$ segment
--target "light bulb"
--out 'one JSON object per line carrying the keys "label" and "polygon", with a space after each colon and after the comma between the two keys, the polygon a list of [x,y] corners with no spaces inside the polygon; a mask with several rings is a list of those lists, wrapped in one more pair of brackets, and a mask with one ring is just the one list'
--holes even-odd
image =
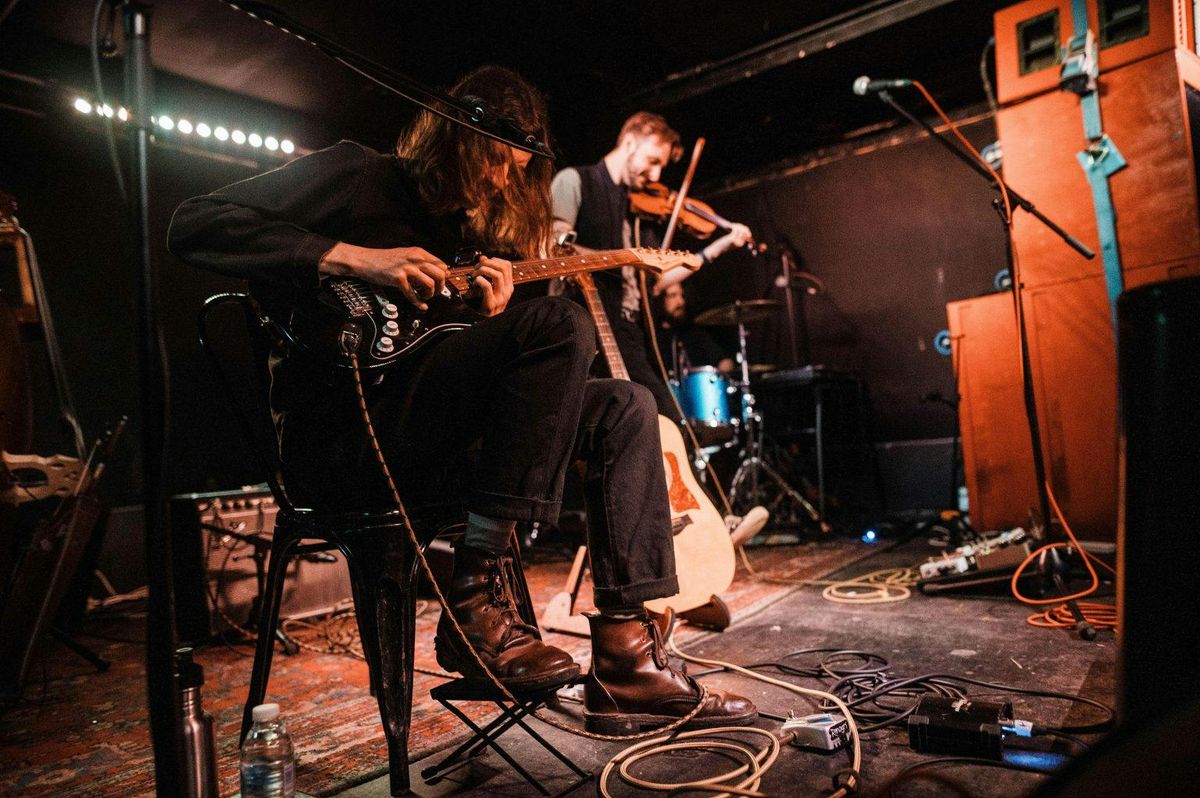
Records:
{"label": "light bulb", "polygon": [[205,123],[201,122],[196,125],[195,132],[200,136],[207,139],[212,133],[212,129]]}
{"label": "light bulb", "polygon": [[248,137],[248,141],[251,146],[256,147],[261,147],[263,143],[262,137],[256,133],[251,133]]}
{"label": "light bulb", "polygon": [[232,132],[231,137],[234,142],[235,143],[240,145],[246,143],[246,134],[240,130],[236,129]]}
{"label": "light bulb", "polygon": [[92,109],[92,104],[82,97],[77,97],[74,101],[73,106],[78,112],[86,114],[91,113]]}
{"label": "light bulb", "polygon": [[221,141],[225,141],[229,139],[229,134],[228,130],[221,126],[219,126],[214,129],[213,133],[216,138]]}
{"label": "light bulb", "polygon": [[283,139],[280,143],[280,147],[283,152],[289,154],[293,153],[295,149],[295,145],[291,140],[287,139]]}
{"label": "light bulb", "polygon": [[180,119],[176,126],[179,132],[185,134],[190,134],[193,130],[193,126],[188,119]]}
{"label": "light bulb", "polygon": [[165,130],[171,131],[175,127],[173,120],[168,116],[163,115],[158,117],[158,125]]}

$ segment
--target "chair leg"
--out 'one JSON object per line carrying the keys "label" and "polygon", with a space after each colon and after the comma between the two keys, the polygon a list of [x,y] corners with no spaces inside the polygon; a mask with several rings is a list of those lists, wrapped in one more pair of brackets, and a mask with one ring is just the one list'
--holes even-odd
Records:
{"label": "chair leg", "polygon": [[392,530],[354,543],[356,566],[363,588],[359,593],[363,602],[357,609],[361,640],[369,662],[377,663],[371,680],[376,686],[380,713],[389,752],[390,791],[392,796],[408,795],[410,791],[408,751],[408,734],[411,715],[415,623],[413,581],[415,556],[407,539]]}
{"label": "chair leg", "polygon": [[266,584],[257,622],[257,638],[248,697],[244,709],[239,745],[243,742],[252,724],[252,712],[254,707],[262,703],[265,696],[276,639],[270,631],[277,627],[281,606],[285,578],[292,548],[299,542],[300,538],[276,532],[270,557]]}
{"label": "chair leg", "polygon": [[378,556],[374,547],[367,547],[363,550],[343,542],[338,545],[345,558],[349,572],[352,595],[364,658],[368,666],[369,692],[371,696],[378,697],[378,647],[367,643],[377,638],[377,627],[374,608],[375,604],[375,581],[370,570],[363,572],[359,567],[358,556],[362,553],[368,561]]}

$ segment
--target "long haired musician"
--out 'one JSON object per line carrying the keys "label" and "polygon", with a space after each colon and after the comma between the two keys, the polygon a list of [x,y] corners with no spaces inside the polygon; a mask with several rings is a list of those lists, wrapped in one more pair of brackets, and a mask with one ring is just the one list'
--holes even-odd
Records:
{"label": "long haired musician", "polygon": [[[593,666],[585,687],[586,723],[596,731],[619,731],[667,722],[692,712],[702,693],[694,681],[668,664],[657,628],[643,611],[643,602],[677,593],[669,511],[654,402],[648,390],[626,382],[589,379],[596,331],[583,309],[568,300],[548,297],[508,307],[513,288],[512,258],[534,258],[546,245],[550,228],[550,163],[423,112],[390,154],[345,141],[253,178],[182,203],[168,233],[171,251],[194,265],[250,281],[252,292],[275,319],[291,319],[325,280],[349,276],[399,292],[416,309],[427,308],[447,285],[447,264],[463,246],[487,252],[470,276],[479,320],[467,329],[441,337],[367,382],[365,391],[380,443],[406,504],[421,511],[444,505],[466,507],[469,527],[455,554],[449,605],[490,671],[512,690],[560,684],[578,673],[578,665],[519,618],[504,552],[515,524],[557,520],[567,466],[583,461],[597,614],[592,617]],[[350,377],[296,350],[272,362],[271,400],[289,492],[297,503],[336,512],[388,505]],[[548,122],[543,97],[515,72],[485,66],[462,78],[450,92],[459,99],[473,98],[507,117],[526,134],[549,145]],[[691,725],[749,723],[757,714],[750,701],[712,689]],[[438,663],[446,669],[476,676],[474,662],[443,615],[436,638]]]}

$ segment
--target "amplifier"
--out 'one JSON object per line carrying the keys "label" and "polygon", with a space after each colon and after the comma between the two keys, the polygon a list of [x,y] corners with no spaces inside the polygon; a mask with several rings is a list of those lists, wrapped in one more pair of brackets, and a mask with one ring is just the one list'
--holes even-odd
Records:
{"label": "amplifier", "polygon": [[[263,556],[264,575],[278,507],[266,486],[258,485],[232,491],[176,495],[170,499],[169,516],[172,533],[176,621],[181,642],[199,643],[231,628],[231,622],[242,626],[253,620],[251,615],[258,588],[255,555],[257,549]],[[329,613],[349,602],[352,595],[348,572],[340,552],[335,551],[291,559],[285,581],[281,613],[282,618],[305,617]]]}

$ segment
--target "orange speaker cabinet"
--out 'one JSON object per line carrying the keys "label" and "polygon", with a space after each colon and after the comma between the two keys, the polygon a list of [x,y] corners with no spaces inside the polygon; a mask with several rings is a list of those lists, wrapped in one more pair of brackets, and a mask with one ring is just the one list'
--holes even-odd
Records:
{"label": "orange speaker cabinet", "polygon": [[964,469],[973,526],[981,530],[998,530],[1028,524],[1030,511],[1038,506],[1030,437],[1025,415],[1012,295],[1000,293],[946,304],[959,396],[959,416]]}
{"label": "orange speaker cabinet", "polygon": [[[1189,80],[1200,80],[1200,58],[1183,50],[1171,50],[1116,69],[1102,78],[1101,106],[1105,128],[1129,164],[1111,177],[1110,184],[1117,221],[1117,237],[1127,284],[1138,281],[1128,273],[1148,266],[1200,256],[1200,216],[1193,148],[1194,125],[1188,116]],[[1001,109],[997,122],[1004,153],[1005,179],[1056,222],[1098,253],[1100,249],[1090,188],[1076,155],[1085,145],[1079,99],[1074,94],[1053,91]],[[1036,220],[1018,210],[1015,221],[1015,239],[1025,287],[1034,288],[1104,273],[1101,259],[1084,260]],[[1193,91],[1193,107],[1200,107],[1200,96]]]}
{"label": "orange speaker cabinet", "polygon": [[[997,89],[998,102],[1007,104],[1045,92],[1057,91],[1062,50],[1067,46],[1073,34],[1072,0],[1028,0],[998,11],[994,16]],[[1194,11],[1191,0],[1144,0],[1146,13],[1144,29],[1136,25],[1110,44],[1100,39],[1099,66],[1102,73],[1176,47],[1195,51]],[[1087,0],[1089,28],[1099,35],[1101,9],[1116,8],[1127,10],[1136,3],[1129,0]]]}
{"label": "orange speaker cabinet", "polygon": [[1093,276],[1025,292],[1025,305],[1030,334],[1031,360],[1047,476],[1068,522],[1076,533],[1092,540],[1115,540],[1117,515],[1117,458],[1118,438],[1116,366],[1116,349],[1112,320],[1103,277]]}

